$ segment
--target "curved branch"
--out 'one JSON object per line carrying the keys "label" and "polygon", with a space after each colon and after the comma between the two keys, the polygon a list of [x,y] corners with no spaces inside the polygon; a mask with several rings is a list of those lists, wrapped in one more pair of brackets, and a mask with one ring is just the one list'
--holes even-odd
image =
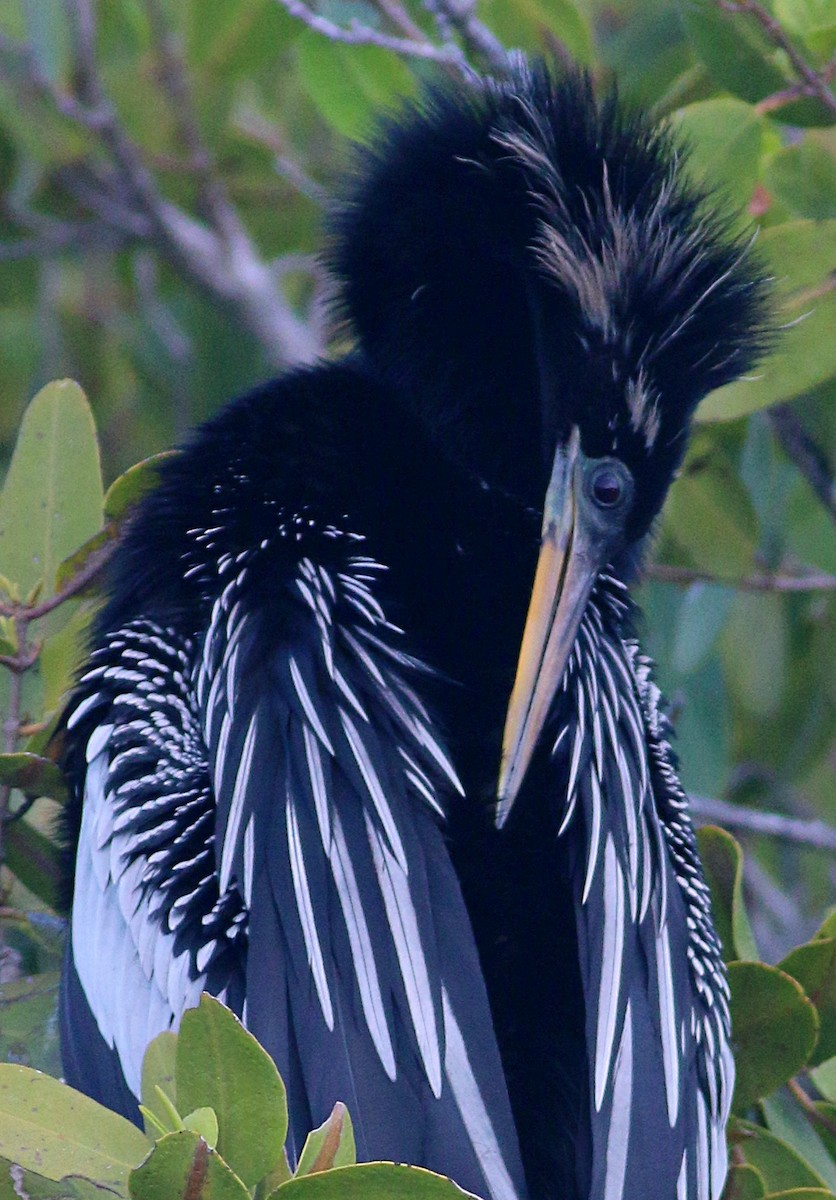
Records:
{"label": "curved branch", "polygon": [[720,799],[692,796],[690,802],[692,812],[704,822],[717,822],[722,825],[764,835],[830,852],[836,852],[836,829],[823,821],[789,817],[776,813],[746,808]]}

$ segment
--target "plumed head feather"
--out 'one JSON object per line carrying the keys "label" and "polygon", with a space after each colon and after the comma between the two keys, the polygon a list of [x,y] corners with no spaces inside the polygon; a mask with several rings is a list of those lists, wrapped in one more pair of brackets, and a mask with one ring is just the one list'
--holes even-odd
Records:
{"label": "plumed head feather", "polygon": [[418,102],[384,123],[374,144],[360,151],[356,174],[333,219],[332,265],[341,283],[342,306],[368,360],[415,404],[474,468],[525,495],[541,494],[542,478],[530,479],[532,461],[548,467],[556,442],[577,423],[586,453],[622,457],[640,482],[632,526],[639,537],[657,512],[684,449],[690,416],[704,394],[749,370],[768,344],[767,283],[746,238],[741,239],[687,172],[686,156],[669,131],[621,105],[614,93],[597,100],[587,76],[574,72],[556,78],[546,67],[519,67],[507,81],[429,90]]}

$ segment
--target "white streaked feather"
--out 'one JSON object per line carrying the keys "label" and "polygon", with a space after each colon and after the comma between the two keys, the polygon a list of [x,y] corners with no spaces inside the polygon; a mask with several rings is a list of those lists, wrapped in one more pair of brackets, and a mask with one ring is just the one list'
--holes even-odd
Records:
{"label": "white streaked feather", "polygon": [[303,738],[310,783],[314,801],[314,807],[323,847],[328,851],[331,838],[331,820],[330,813],[331,805],[326,789],[323,768],[318,745],[309,728],[303,724]]}
{"label": "white streaked feather", "polygon": [[442,987],[442,998],[446,1048],[445,1055],[445,1072],[458,1108],[477,1158],[482,1167],[491,1200],[522,1200],[512,1180],[494,1130],[487,1107],[482,1096],[467,1053],[467,1048],[448,996],[446,988]]}
{"label": "white streaked feather", "polygon": [[604,925],[602,943],[602,960],[595,1045],[595,1105],[597,1112],[601,1109],[612,1062],[619,1003],[624,937],[624,913],[623,878],[611,833],[605,842],[603,903]]}
{"label": "white streaked feather", "polygon": [[334,1029],[334,1012],[308,883],[294,800],[288,793],[286,807],[286,821],[291,872],[297,909],[306,947],[308,960],[325,1022],[329,1030]]}
{"label": "white streaked feather", "polygon": [[227,890],[231,877],[234,858],[237,850],[241,823],[244,813],[244,801],[246,795],[255,743],[258,717],[257,711],[252,714],[245,737],[237,772],[227,821],[223,839],[219,877],[219,889],[222,894]]}
{"label": "white streaked feather", "polygon": [[628,1000],[625,1010],[623,1028],[613,1074],[613,1089],[612,1116],[607,1140],[604,1200],[622,1200],[626,1181],[633,1095],[633,1050],[631,1005]]}
{"label": "white streaked feather", "polygon": [[408,874],[408,865],[404,848],[387,799],[366,747],[354,723],[344,710],[340,710],[340,719],[353,755],[393,852],[404,874]]}
{"label": "white streaked feather", "polygon": [[681,1164],[677,1182],[677,1193],[676,1200],[688,1200],[687,1194],[688,1172],[688,1157],[687,1148],[683,1152]]}
{"label": "white streaked feather", "polygon": [[676,1033],[676,1013],[668,928],[665,924],[656,934],[656,962],[659,997],[661,1039],[669,1125],[673,1128],[678,1120],[679,1106],[679,1058]]}
{"label": "white streaked feather", "polygon": [[697,1187],[696,1200],[711,1200],[710,1189],[711,1174],[710,1167],[710,1150],[708,1126],[708,1113],[705,1099],[701,1092],[698,1088],[696,1096],[697,1120],[696,1165]]}
{"label": "white streaked feather", "polygon": [[407,879],[368,813],[364,813],[364,820],[404,986],[409,1010],[427,1077],[434,1095],[439,1098],[441,1094],[441,1057],[434,1001],[417,918]]}
{"label": "white streaked feather", "polygon": [[254,817],[251,813],[245,828],[244,841],[244,877],[243,882],[245,903],[248,911],[251,907],[254,870],[255,833],[254,824]]}
{"label": "white streaked feather", "polygon": [[354,872],[340,819],[336,811],[333,815],[333,835],[329,858],[347,930],[363,1010],[370,1033],[387,1076],[393,1081],[397,1078],[397,1068],[378,978],[373,949]]}
{"label": "white streaked feather", "polygon": [[301,673],[300,669],[294,656],[290,655],[288,661],[292,680],[306,716],[311,726],[328,752],[333,756],[334,750],[331,742],[328,737]]}
{"label": "white streaked feather", "polygon": [[602,811],[602,799],[599,784],[595,772],[590,772],[590,785],[592,794],[591,809],[592,822],[591,826],[587,858],[587,867],[581,900],[583,905],[587,902],[598,861]]}

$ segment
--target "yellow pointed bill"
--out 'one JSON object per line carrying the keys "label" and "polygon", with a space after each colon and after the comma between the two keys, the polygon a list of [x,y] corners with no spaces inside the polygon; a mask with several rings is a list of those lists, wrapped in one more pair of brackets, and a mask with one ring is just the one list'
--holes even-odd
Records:
{"label": "yellow pointed bill", "polygon": [[505,822],[517,796],[543,729],[573,646],[584,610],[603,558],[602,538],[585,516],[587,508],[583,495],[579,435],[575,429],[567,445],[558,448],[546,497],[539,556],[504,733],[495,822],[501,827]]}

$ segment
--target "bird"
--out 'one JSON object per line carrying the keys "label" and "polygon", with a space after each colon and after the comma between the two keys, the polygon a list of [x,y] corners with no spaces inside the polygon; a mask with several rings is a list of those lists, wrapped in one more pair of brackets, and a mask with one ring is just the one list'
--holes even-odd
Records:
{"label": "bird", "polygon": [[631,595],[667,492],[684,459],[693,412],[707,392],[747,373],[771,346],[770,279],[726,201],[698,179],[676,134],[574,69],[516,59],[504,77],[431,84],[382,119],[358,151],[333,206],[324,249],[349,347],[341,358],[293,370],[237,399],[200,428],[160,470],[160,484],[139,504],[113,560],[90,649],[63,720],[63,760],[70,783],[67,832],[72,911],[59,1008],[66,1081],[136,1120],[143,1049],[207,991],[227,1004],[274,1057],[289,1091],[288,1159],[295,1163],[305,1136],[341,1099],[353,1115],[359,1158],[419,1163],[489,1200],[718,1200],[726,1173],[725,1129],[734,1085],[727,978],[662,695],[638,639],[639,615]]}

